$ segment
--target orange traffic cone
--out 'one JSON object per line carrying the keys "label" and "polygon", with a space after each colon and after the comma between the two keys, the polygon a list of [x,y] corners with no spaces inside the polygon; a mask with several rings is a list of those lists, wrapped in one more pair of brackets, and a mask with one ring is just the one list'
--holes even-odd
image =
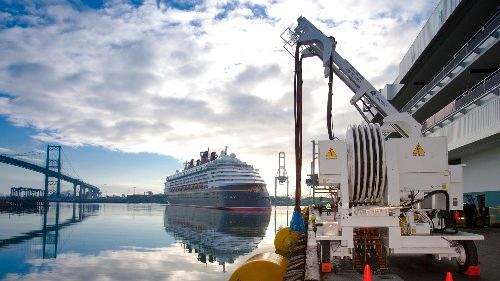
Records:
{"label": "orange traffic cone", "polygon": [[[369,264],[366,264],[364,270],[363,281],[372,281],[372,274]],[[447,279],[446,281],[448,281]]]}
{"label": "orange traffic cone", "polygon": [[452,273],[451,272],[447,272],[446,276],[446,280],[444,281],[453,281]]}

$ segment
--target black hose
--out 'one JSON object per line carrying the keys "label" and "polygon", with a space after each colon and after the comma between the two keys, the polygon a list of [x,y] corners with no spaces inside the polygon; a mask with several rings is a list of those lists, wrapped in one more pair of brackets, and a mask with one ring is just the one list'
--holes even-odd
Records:
{"label": "black hose", "polygon": [[334,137],[332,122],[332,98],[333,94],[332,90],[333,80],[333,60],[332,55],[330,55],[329,68],[329,80],[328,84],[329,88],[327,106],[327,117],[326,115],[327,121],[327,126],[329,139],[333,141]]}
{"label": "black hose", "polygon": [[421,199],[414,201],[413,201],[408,204],[404,205],[404,207],[408,207],[410,206],[421,202],[427,198],[436,194],[438,194],[440,193],[445,195],[446,197],[446,211],[448,211],[450,210],[449,199],[449,195],[447,191],[443,190],[436,190],[427,194]]}
{"label": "black hose", "polygon": [[[447,191],[443,190],[435,190],[425,195],[423,198],[405,205],[404,207],[408,207],[410,206],[421,202],[427,198],[436,194],[444,194],[446,198],[446,211],[445,216],[441,215],[440,219],[442,223],[440,232],[454,234],[458,232],[458,231],[455,227],[454,229],[454,224],[451,220],[450,215],[450,210],[449,195]],[[434,231],[436,231],[432,219],[435,215],[435,213],[433,213],[430,217],[430,218]],[[439,212],[438,211],[438,215],[443,213],[441,212],[443,211]],[[447,228],[450,227],[450,229]]]}
{"label": "black hose", "polygon": [[302,58],[300,52],[300,43],[297,43],[295,55],[295,65],[294,88],[294,110],[295,132],[295,158],[296,178],[295,201],[295,209],[300,208],[301,186],[301,178],[302,156],[302,86],[303,82],[302,77]]}

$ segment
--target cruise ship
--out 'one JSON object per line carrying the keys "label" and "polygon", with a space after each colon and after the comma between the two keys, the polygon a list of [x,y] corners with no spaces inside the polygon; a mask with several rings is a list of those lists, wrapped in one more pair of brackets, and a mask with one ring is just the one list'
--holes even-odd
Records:
{"label": "cruise ship", "polygon": [[192,206],[221,209],[240,210],[269,210],[271,207],[269,197],[264,180],[260,176],[257,169],[250,165],[238,159],[234,153],[228,155],[227,148],[218,155],[214,152],[204,151],[200,153],[200,159],[186,162],[183,170],[175,173],[167,178],[165,184],[165,191],[170,205]]}

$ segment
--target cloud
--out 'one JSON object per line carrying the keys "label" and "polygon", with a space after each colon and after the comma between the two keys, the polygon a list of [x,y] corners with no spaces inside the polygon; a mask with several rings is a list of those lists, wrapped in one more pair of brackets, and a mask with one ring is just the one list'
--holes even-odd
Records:
{"label": "cloud", "polygon": [[12,152],[12,150],[8,148],[0,147],[0,154],[8,154]]}
{"label": "cloud", "polygon": [[[203,264],[203,270],[198,271],[193,269],[197,268],[200,264],[194,264],[196,257],[185,253],[179,245],[174,245],[166,248],[142,249],[137,250],[124,248],[118,251],[103,251],[95,255],[83,255],[75,253],[67,253],[58,255],[57,259],[48,260],[36,259],[26,261],[36,269],[26,274],[7,274],[4,280],[177,280],[181,278],[184,280],[220,280],[221,273],[215,269],[206,272],[206,268]],[[188,274],[187,269],[179,266],[179,264],[191,265],[191,269]],[[220,267],[219,265],[213,264],[208,265],[212,267]],[[49,270],[40,270],[43,268],[49,268]]]}
{"label": "cloud", "polygon": [[[195,157],[198,151],[208,146],[219,149],[227,145],[240,156],[260,169],[269,184],[274,180],[276,156],[280,150],[288,154],[289,175],[292,169],[293,125],[293,59],[283,48],[278,35],[300,15],[304,15],[326,34],[335,36],[339,53],[347,59],[379,89],[395,79],[399,62],[437,1],[416,1],[409,3],[397,1],[316,1],[308,3],[288,0],[274,1],[259,0],[252,2],[222,1],[146,1],[132,5],[126,2],[112,1],[96,7],[78,6],[56,1],[38,5],[26,5],[21,14],[5,8],[0,17],[9,22],[0,27],[0,90],[12,97],[0,96],[0,113],[17,125],[35,128],[34,139],[71,145],[94,145],[127,152],[150,152],[173,156],[181,161]],[[320,62],[315,59],[304,62],[304,143],[313,138],[326,138],[325,117],[327,85]],[[361,120],[348,102],[352,94],[339,80],[334,80],[334,123],[337,135],[342,135],[348,125]],[[310,154],[306,145],[305,158]]]}

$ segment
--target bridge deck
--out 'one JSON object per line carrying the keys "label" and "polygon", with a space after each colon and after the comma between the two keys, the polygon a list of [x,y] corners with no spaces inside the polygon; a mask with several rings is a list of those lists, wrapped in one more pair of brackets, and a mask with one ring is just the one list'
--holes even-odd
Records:
{"label": "bridge deck", "polygon": [[[0,163],[11,165],[44,174],[44,175],[57,178],[58,174],[57,172],[38,165],[21,160],[11,157],[4,155],[0,155]],[[64,174],[60,174],[60,179],[73,184],[78,185],[82,188],[88,189],[92,192],[98,194],[100,193],[100,189],[93,185],[87,183],[75,178],[68,176]]]}

